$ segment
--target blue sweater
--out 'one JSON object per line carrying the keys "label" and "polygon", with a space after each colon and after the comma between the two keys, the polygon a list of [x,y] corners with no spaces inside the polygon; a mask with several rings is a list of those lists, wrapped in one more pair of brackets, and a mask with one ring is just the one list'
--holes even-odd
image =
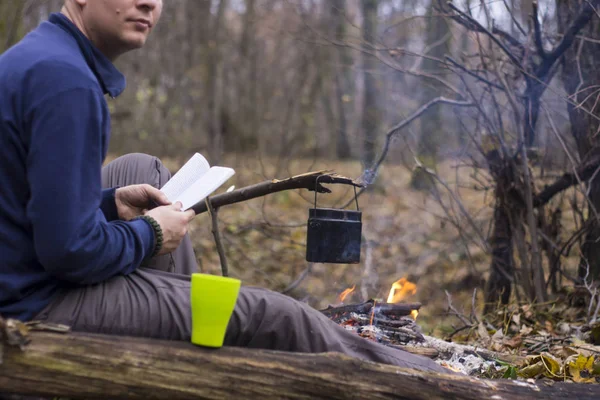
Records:
{"label": "blue sweater", "polygon": [[63,14],[52,14],[48,21],[43,22],[20,42],[0,56],[0,316],[29,320],[49,304],[60,289],[98,283],[120,274],[128,274],[135,270],[152,250],[154,239],[151,226],[143,220],[119,221],[114,199],[115,189],[101,191],[101,168],[107,152],[110,134],[110,114],[104,95],[117,96],[125,89],[125,78]]}

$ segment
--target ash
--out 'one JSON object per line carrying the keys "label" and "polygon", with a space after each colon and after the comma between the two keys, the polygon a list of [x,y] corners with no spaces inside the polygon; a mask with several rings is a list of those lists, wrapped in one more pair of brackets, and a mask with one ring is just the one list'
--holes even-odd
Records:
{"label": "ash", "polygon": [[441,365],[449,368],[455,371],[463,373],[470,376],[479,376],[491,370],[499,371],[500,367],[493,361],[487,361],[480,357],[475,355],[462,355],[454,353],[449,360],[437,359],[436,362]]}

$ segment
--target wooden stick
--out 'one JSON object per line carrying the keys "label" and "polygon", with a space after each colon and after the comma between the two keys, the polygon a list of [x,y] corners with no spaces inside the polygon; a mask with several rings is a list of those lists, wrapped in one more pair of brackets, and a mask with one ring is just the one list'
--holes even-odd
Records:
{"label": "wooden stick", "polygon": [[[263,182],[211,197],[209,201],[214,208],[219,208],[223,206],[248,200],[281,191],[304,188],[312,191],[316,190],[320,193],[328,193],[332,192],[321,184],[347,184],[362,188],[362,184],[351,179],[326,170],[322,170],[299,175],[282,180],[275,179]],[[191,208],[198,214],[208,211],[206,202],[202,201]],[[318,184],[316,184],[316,179],[320,176]]]}
{"label": "wooden stick", "polygon": [[212,225],[212,233],[214,237],[216,245],[220,260],[222,271],[222,276],[227,277],[228,275],[228,264],[221,238],[218,223],[218,208],[213,207],[210,201],[210,196],[205,199],[206,206],[208,210],[211,217]]}

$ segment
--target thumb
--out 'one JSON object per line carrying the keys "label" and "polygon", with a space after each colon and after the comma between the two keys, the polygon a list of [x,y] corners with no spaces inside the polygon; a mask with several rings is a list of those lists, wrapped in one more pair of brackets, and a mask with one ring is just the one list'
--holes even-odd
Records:
{"label": "thumb", "polygon": [[150,199],[154,201],[159,205],[166,205],[170,204],[170,202],[166,195],[161,191],[150,185],[145,185],[145,188],[149,198]]}
{"label": "thumb", "polygon": [[182,211],[183,203],[179,201],[176,202],[171,205],[172,209],[178,211]]}
{"label": "thumb", "polygon": [[194,210],[192,209],[190,209],[184,212],[186,217],[187,217],[188,222],[192,220],[195,216],[196,214]]}

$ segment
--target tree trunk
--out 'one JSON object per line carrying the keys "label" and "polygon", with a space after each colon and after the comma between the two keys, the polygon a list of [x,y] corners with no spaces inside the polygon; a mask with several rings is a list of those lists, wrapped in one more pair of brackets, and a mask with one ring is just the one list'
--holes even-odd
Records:
{"label": "tree trunk", "polygon": [[[363,60],[364,82],[365,90],[363,101],[362,126],[364,138],[363,145],[364,159],[364,163],[367,168],[371,167],[375,159],[375,152],[377,132],[380,116],[380,112],[378,102],[376,73],[379,63],[376,57],[370,55],[365,52],[363,55]],[[378,23],[378,0],[362,0],[363,23],[362,32],[363,45],[367,52],[372,51],[371,45],[377,42],[376,38]]]}
{"label": "tree trunk", "polygon": [[226,10],[228,5],[229,0],[220,0],[217,12],[212,25],[212,32],[211,39],[208,44],[208,70],[207,77],[208,89],[207,93],[208,103],[208,116],[207,120],[208,124],[208,132],[211,150],[212,163],[219,163],[222,156],[223,149],[222,114],[222,85],[223,75],[222,70],[220,40],[222,27]]}
{"label": "tree trunk", "polygon": [[[442,121],[442,109],[438,107],[431,107],[420,120],[421,131],[418,144],[417,153],[419,160],[425,167],[435,169],[440,145],[444,139],[445,134]],[[442,60],[448,52],[449,28],[445,19],[435,15],[435,1],[432,1],[427,12],[428,21],[427,36],[428,56]],[[427,191],[431,189],[433,182],[432,177],[420,168],[416,168],[413,173],[411,180],[411,188]],[[426,103],[441,94],[440,85],[431,80],[423,81],[421,93],[421,103]],[[422,65],[425,72],[434,75],[439,75],[441,71],[438,62],[430,58],[425,58]]]}
{"label": "tree trunk", "polygon": [[[352,72],[351,67],[353,63],[352,56],[348,48],[342,46],[338,48],[337,53],[340,72],[335,74],[335,101],[338,111],[338,128],[336,134],[336,154],[339,159],[347,159],[351,157],[351,150],[348,136],[348,130],[346,118],[346,102],[352,104],[354,100]],[[331,5],[332,18],[335,25],[335,39],[338,43],[342,43],[346,38],[346,0],[332,0]]]}
{"label": "tree trunk", "polygon": [[205,349],[186,342],[166,341],[99,335],[71,334],[67,335],[33,332],[30,343],[22,351],[17,347],[6,348],[0,370],[0,392],[39,396],[53,396],[95,399],[187,399],[253,398],[268,399],[351,399],[360,398],[383,399],[488,399],[492,398],[529,399],[566,398],[593,399],[600,397],[600,387],[592,385],[557,383],[550,385],[501,380],[495,381],[471,378],[466,376],[429,373],[362,361],[336,353],[306,354],[239,348]]}
{"label": "tree trunk", "polygon": [[[596,114],[595,105],[598,96],[592,92],[600,78],[600,45],[589,41],[576,41],[566,52],[562,60],[562,77],[565,90],[573,102],[567,104],[572,134],[574,138],[580,158],[584,162],[600,153],[600,148],[597,137],[597,133],[600,125],[597,119],[583,111],[578,105],[582,103],[584,108]],[[589,228],[582,246],[582,255],[579,267],[579,277],[584,278],[589,270],[588,280],[600,278],[600,227],[596,219],[596,215],[591,207],[600,212],[600,175],[596,174],[595,178],[589,183],[589,200],[591,204],[587,222]],[[556,4],[559,33],[564,33],[586,0],[556,0]],[[596,37],[600,28],[600,22],[597,18],[593,18],[581,32],[581,36]]]}
{"label": "tree trunk", "polygon": [[512,175],[510,168],[502,157],[498,147],[486,154],[490,172],[494,178],[496,185],[494,196],[496,200],[493,221],[493,230],[490,242],[492,257],[490,268],[490,275],[486,283],[485,296],[484,315],[495,310],[498,303],[508,304],[510,298],[514,276],[513,239],[510,211],[508,204],[508,191],[511,187]]}

